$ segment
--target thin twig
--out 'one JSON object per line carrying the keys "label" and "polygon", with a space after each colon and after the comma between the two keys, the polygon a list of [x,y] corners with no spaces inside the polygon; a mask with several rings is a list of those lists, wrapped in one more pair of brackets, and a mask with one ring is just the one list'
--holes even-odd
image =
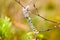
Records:
{"label": "thin twig", "polygon": [[19,1],[15,0],[16,2],[24,8],[25,8],[20,2],[20,0]]}
{"label": "thin twig", "polygon": [[38,34],[39,33],[35,28],[33,25],[33,24],[30,17],[28,12],[29,6],[28,4],[25,8],[21,3],[17,2],[22,5],[23,9],[23,13],[29,24],[31,29],[33,30],[34,34]]}
{"label": "thin twig", "polygon": [[56,29],[57,27],[58,26],[53,26],[55,27],[49,28],[46,30],[41,30],[38,32],[45,32]]}
{"label": "thin twig", "polygon": [[[50,20],[46,18],[45,18],[42,16],[38,14],[34,14],[42,18],[47,21],[49,21],[53,23],[60,24],[60,23],[56,22],[52,20]],[[37,11],[38,13],[38,9],[36,8],[35,3],[33,6]]]}
{"label": "thin twig", "polygon": [[[47,19],[38,14],[33,14],[36,15],[42,18],[47,21],[54,22],[52,23],[60,24],[60,23]],[[21,6],[25,8],[20,2],[18,2]],[[37,11],[37,8],[36,8],[34,3],[34,9],[35,7]],[[17,1],[16,0],[16,2],[17,2]],[[29,11],[29,10],[28,9],[28,11]]]}
{"label": "thin twig", "polygon": [[[36,15],[44,19],[44,20],[49,21],[53,23],[60,24],[60,23],[47,19],[38,14],[33,14]],[[52,27],[54,28],[50,28],[46,30],[42,30],[39,32],[44,32],[52,30],[56,28],[57,27]],[[24,8],[26,8],[21,4],[22,3],[15,1],[19,4]],[[34,7],[35,9],[35,4],[33,5]],[[27,11],[29,11],[28,9]],[[37,11],[37,8],[36,9]]]}

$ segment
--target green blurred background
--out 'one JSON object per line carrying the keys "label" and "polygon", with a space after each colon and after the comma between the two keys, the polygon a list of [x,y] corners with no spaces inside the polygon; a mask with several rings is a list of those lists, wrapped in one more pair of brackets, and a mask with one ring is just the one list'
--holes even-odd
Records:
{"label": "green blurred background", "polygon": [[[29,25],[27,21],[26,20],[26,19],[23,14],[21,5],[20,5],[14,0],[0,0],[0,39],[3,40],[32,40],[30,39],[29,38],[27,34],[31,32],[33,31],[31,30]],[[35,26],[38,31],[41,30],[45,30],[49,28],[51,28],[55,26],[57,26],[57,28],[53,30],[45,32],[41,32],[38,34],[42,34],[43,38],[40,38],[40,40],[60,40],[60,28],[58,28],[59,25],[55,23],[50,22],[45,20],[40,17],[39,17],[36,15],[33,14],[39,14],[44,17],[50,20],[52,20],[59,23],[60,21],[60,0],[32,0],[31,4],[30,5],[30,13],[29,13],[32,20],[30,21],[32,21],[34,26]],[[29,1],[30,0],[20,0],[21,4],[25,5],[24,6],[28,5]],[[35,3],[37,10],[33,7],[33,3],[34,5]],[[36,11],[38,10],[38,12]],[[10,25],[10,23],[11,23],[11,24]],[[5,25],[5,26],[4,27],[4,25]],[[7,30],[8,30],[8,31],[7,32]],[[32,33],[32,35],[33,35],[33,34]]]}

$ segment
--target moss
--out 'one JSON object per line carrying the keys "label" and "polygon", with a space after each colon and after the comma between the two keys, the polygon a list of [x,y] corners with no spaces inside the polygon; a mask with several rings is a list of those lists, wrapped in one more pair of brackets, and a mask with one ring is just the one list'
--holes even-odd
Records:
{"label": "moss", "polygon": [[[8,17],[3,17],[1,18],[0,19],[0,38],[1,36],[2,40],[6,40],[8,38],[10,39],[11,38],[11,34],[12,32],[11,31],[13,30],[10,29],[11,25],[10,21]],[[8,36],[9,36],[10,37],[8,37]]]}

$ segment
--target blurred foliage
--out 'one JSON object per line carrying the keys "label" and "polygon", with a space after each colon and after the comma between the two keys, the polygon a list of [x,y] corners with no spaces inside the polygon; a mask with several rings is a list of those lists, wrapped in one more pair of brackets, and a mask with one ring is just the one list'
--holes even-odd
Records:
{"label": "blurred foliage", "polygon": [[[41,40],[60,40],[60,28],[55,29],[47,32],[41,32],[38,35],[34,35],[34,33],[33,32],[31,32],[31,30],[27,30],[31,28],[28,28],[29,27],[27,21],[25,19],[24,15],[23,16],[22,7],[17,2],[15,2],[15,0],[0,0],[0,16],[1,18],[0,18],[0,38],[1,40],[32,40],[32,39],[30,39],[30,37],[33,37],[35,36]],[[37,10],[35,10],[35,8],[32,7],[33,6],[33,3],[30,6],[31,7],[31,11],[30,10],[31,14],[30,17],[31,17],[31,20],[33,22],[33,24],[39,32],[39,30],[45,30],[49,28],[51,28],[57,25],[57,24],[45,20],[31,13],[36,13],[36,14],[39,14],[48,19],[50,19],[57,22],[60,22],[60,1],[59,0],[54,0],[53,1],[51,0],[51,1],[49,1],[47,0],[45,1],[43,0],[43,1],[37,0],[37,1],[35,0],[36,2],[35,4],[36,4],[36,7],[38,9],[38,12],[36,12]],[[25,0],[21,0],[21,3],[25,6],[25,5],[28,4],[28,1]],[[12,25],[11,22],[13,23],[14,27]],[[4,16],[4,17],[1,17],[1,16]],[[57,2],[57,1],[59,1]],[[26,2],[24,3],[24,2]],[[27,3],[25,4],[25,3]],[[7,15],[5,16],[5,15]],[[8,16],[6,17],[6,16]],[[8,18],[8,17],[10,17]],[[9,19],[9,18],[11,18]],[[12,21],[10,22],[10,21]],[[13,28],[12,27],[13,27]],[[25,28],[25,29],[24,29]]]}
{"label": "blurred foliage", "polygon": [[56,5],[54,3],[50,2],[49,2],[46,7],[46,9],[51,11],[55,9],[56,7]]}
{"label": "blurred foliage", "polygon": [[6,40],[10,39],[11,40],[12,36],[11,38],[12,33],[11,26],[12,23],[11,23],[9,18],[7,17],[1,17],[0,20],[0,36],[2,40]]}

